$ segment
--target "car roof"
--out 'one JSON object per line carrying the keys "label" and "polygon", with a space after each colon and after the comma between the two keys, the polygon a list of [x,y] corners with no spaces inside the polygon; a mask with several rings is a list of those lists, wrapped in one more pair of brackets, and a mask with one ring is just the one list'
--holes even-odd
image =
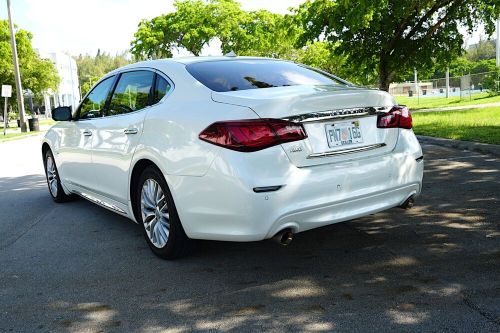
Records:
{"label": "car roof", "polygon": [[152,60],[147,60],[141,61],[124,66],[116,69],[106,74],[104,77],[108,77],[124,70],[145,67],[161,68],[167,65],[174,65],[183,67],[190,64],[197,63],[217,61],[223,61],[246,60],[261,60],[284,61],[288,61],[279,59],[262,57],[240,56],[189,56],[191,57],[168,58]]}
{"label": "car roof", "polygon": [[187,65],[195,63],[218,61],[250,60],[263,60],[284,61],[288,61],[279,59],[262,57],[240,56],[191,56],[189,57],[167,58],[162,59],[150,60],[146,60],[135,63],[119,68],[120,70],[132,67],[144,67],[156,65],[173,64],[180,64]]}
{"label": "car roof", "polygon": [[217,61],[221,61],[244,60],[271,60],[280,61],[280,59],[268,58],[263,57],[241,56],[200,56],[196,57],[193,56],[189,57],[181,57],[179,58],[165,59],[181,63],[186,65],[194,63],[206,62]]}

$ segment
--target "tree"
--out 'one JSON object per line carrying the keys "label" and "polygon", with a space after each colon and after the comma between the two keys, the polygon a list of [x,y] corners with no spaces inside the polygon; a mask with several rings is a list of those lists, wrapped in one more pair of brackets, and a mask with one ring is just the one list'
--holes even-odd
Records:
{"label": "tree", "polygon": [[481,39],[477,44],[471,46],[467,51],[467,58],[471,61],[477,61],[491,59],[496,58],[495,42],[489,40],[485,40]]}
{"label": "tree", "polygon": [[[39,95],[49,89],[57,90],[60,79],[53,63],[49,60],[40,58],[33,48],[31,42],[32,38],[32,34],[25,30],[16,28],[16,39],[22,84],[24,89],[32,91],[35,95]],[[12,60],[12,51],[10,43],[10,32],[8,26],[8,22],[4,20],[0,20],[0,83],[12,85],[15,91],[15,83]],[[17,103],[15,103],[15,99],[11,99],[11,106],[17,109]],[[16,92],[12,91],[15,97]]]}
{"label": "tree", "polygon": [[166,57],[172,57],[173,50],[180,48],[186,49],[196,56],[200,55],[203,48],[216,38],[220,41],[223,53],[235,52],[240,55],[250,55],[289,58],[296,58],[297,52],[295,45],[301,28],[296,25],[292,17],[271,13],[265,10],[249,12],[243,11],[239,3],[234,0],[211,0],[207,1],[195,0],[177,1],[174,4],[176,11],[150,19],[141,21],[131,45],[131,52],[137,59],[152,59]]}
{"label": "tree", "polygon": [[103,52],[99,49],[96,56],[86,55],[80,55],[75,58],[77,64],[79,81],[81,89],[82,96],[86,94],[99,79],[107,73],[115,69],[131,63],[127,53],[118,54],[114,56]]}
{"label": "tree", "polygon": [[131,53],[140,59],[171,57],[173,48],[183,47],[194,55],[198,56],[205,45],[209,43],[211,39],[215,37],[215,20],[212,16],[213,10],[213,3],[206,3],[200,0],[187,0],[185,1],[175,1],[174,5],[176,9],[176,12],[161,15],[150,20],[142,20],[139,25],[138,31],[134,34],[135,38],[132,43]]}
{"label": "tree", "polygon": [[322,39],[339,44],[334,51],[339,55],[348,56],[351,64],[363,71],[377,69],[380,88],[387,91],[391,82],[408,74],[414,67],[428,69],[439,64],[446,68],[446,64],[462,53],[463,37],[459,30],[461,26],[466,27],[470,32],[480,23],[484,23],[487,33],[492,34],[494,30],[494,20],[500,12],[499,0],[337,0],[309,0],[296,11],[304,29],[299,45],[304,45],[308,42]]}

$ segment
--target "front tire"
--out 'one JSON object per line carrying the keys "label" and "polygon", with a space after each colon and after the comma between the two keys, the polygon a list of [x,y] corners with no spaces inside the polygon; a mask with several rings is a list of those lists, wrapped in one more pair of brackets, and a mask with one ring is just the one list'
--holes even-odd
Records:
{"label": "front tire", "polygon": [[158,256],[164,259],[175,259],[186,255],[190,253],[194,250],[195,242],[187,237],[180,221],[173,199],[166,182],[160,171],[155,167],[149,166],[142,172],[137,183],[134,204],[138,221],[142,226],[144,236],[151,250]]}
{"label": "front tire", "polygon": [[44,155],[44,163],[45,171],[49,192],[53,200],[58,203],[66,202],[71,200],[72,196],[66,194],[63,189],[60,178],[55,161],[54,156],[49,148]]}

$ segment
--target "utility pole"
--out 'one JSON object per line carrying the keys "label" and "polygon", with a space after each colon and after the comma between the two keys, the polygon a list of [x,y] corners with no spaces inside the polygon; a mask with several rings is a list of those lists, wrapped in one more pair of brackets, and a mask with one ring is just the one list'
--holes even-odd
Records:
{"label": "utility pole", "polygon": [[414,70],[415,89],[415,91],[417,95],[417,104],[419,104],[419,91],[418,76],[416,68]]}
{"label": "utility pole", "polygon": [[25,117],[23,94],[20,74],[18,61],[17,48],[15,39],[15,35],[12,17],[10,0],[7,0],[7,7],[9,23],[11,42],[13,60],[15,81],[16,85],[17,94],[17,98],[20,120],[21,128],[21,132],[27,132]]}
{"label": "utility pole", "polygon": [[500,19],[497,19],[496,26],[496,63],[497,67],[500,67]]}
{"label": "utility pole", "polygon": [[446,98],[449,98],[450,79],[449,76],[449,67],[447,67],[446,72]]}

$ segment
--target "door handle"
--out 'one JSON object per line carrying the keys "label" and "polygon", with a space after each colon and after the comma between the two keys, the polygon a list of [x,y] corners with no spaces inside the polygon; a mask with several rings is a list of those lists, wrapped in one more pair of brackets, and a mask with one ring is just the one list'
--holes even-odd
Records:
{"label": "door handle", "polygon": [[124,133],[128,135],[129,134],[136,134],[138,133],[138,129],[136,128],[128,128],[130,129],[126,129],[125,128]]}
{"label": "door handle", "polygon": [[89,130],[84,130],[83,133],[84,136],[92,136],[92,132]]}

